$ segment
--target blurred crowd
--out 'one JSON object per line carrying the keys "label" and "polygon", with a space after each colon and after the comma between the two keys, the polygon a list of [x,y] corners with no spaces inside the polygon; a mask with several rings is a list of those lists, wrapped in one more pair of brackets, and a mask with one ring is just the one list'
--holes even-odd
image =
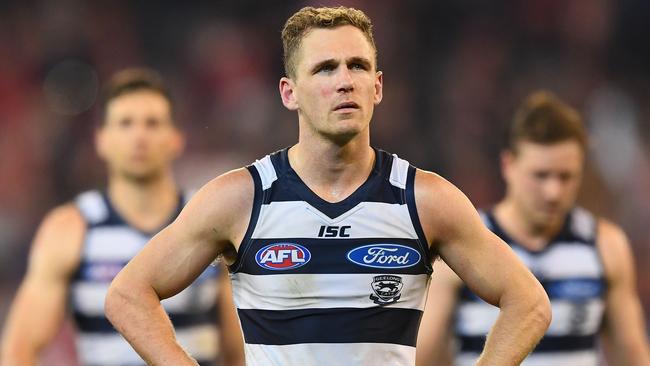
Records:
{"label": "blurred crowd", "polygon": [[185,155],[177,165],[179,179],[185,186],[200,186],[212,177],[297,141],[297,117],[282,106],[276,85],[283,74],[280,31],[286,18],[301,6],[342,4],[363,9],[373,19],[381,69],[384,73],[384,100],[374,113],[372,145],[394,152],[422,168],[437,171],[462,189],[478,207],[487,207],[501,196],[503,188],[497,163],[503,132],[517,104],[533,89],[548,88],[582,112],[591,136],[591,149],[580,204],[620,224],[631,238],[637,266],[638,285],[647,315],[650,311],[650,175],[650,24],[650,2],[643,0],[538,0],[374,1],[368,0],[330,1],[160,1],[6,0],[0,3],[0,327],[17,284],[25,269],[30,240],[39,221],[49,208],[73,198],[80,191],[105,185],[105,169],[93,150],[93,132],[100,116],[96,102],[108,77],[115,71],[128,66],[150,66],[160,71],[173,91],[178,111],[176,118],[185,130],[189,142]]}

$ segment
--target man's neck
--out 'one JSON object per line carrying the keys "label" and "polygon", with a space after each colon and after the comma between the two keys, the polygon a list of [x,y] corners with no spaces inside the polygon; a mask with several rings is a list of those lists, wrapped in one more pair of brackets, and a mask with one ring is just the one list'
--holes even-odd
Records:
{"label": "man's neck", "polygon": [[369,139],[359,136],[342,146],[323,140],[312,139],[307,143],[302,140],[288,151],[291,166],[310,189],[323,199],[329,202],[340,202],[350,195],[365,182],[373,168],[375,159],[374,151],[369,145]]}
{"label": "man's neck", "polygon": [[108,192],[112,205],[127,222],[138,229],[145,231],[154,231],[166,224],[178,206],[178,191],[170,172],[169,174],[162,174],[159,178],[148,180],[145,182],[139,182],[123,177],[118,177],[114,176],[109,179]]}
{"label": "man's neck", "polygon": [[498,224],[512,239],[516,240],[518,244],[530,250],[540,250],[547,246],[550,240],[557,235],[562,228],[563,224],[563,219],[557,222],[540,225],[536,224],[527,218],[525,213],[511,200],[507,198],[495,205],[493,213]]}

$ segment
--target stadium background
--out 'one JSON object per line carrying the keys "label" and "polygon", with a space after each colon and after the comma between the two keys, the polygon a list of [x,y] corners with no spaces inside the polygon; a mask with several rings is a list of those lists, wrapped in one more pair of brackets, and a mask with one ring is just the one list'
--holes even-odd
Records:
{"label": "stadium background", "polygon": [[[199,186],[216,175],[297,141],[297,117],[282,107],[276,86],[282,72],[280,32],[285,18],[304,5],[339,5],[331,1],[159,1],[5,0],[0,3],[0,327],[4,322],[7,308],[25,268],[29,244],[35,228],[47,210],[72,198],[79,191],[104,185],[106,170],[93,151],[93,131],[97,118],[96,95],[112,72],[135,64],[157,68],[167,80],[176,97],[179,119],[188,134],[188,150],[176,167],[182,185]],[[359,0],[340,2],[364,10],[374,21],[380,68],[385,74],[384,99],[373,117],[372,144],[405,157],[417,166],[438,172],[463,189],[476,205],[483,208],[498,199],[504,191],[497,166],[503,128],[518,102],[532,89],[548,88],[583,112],[593,141],[580,204],[621,224],[631,238],[638,271],[638,284],[646,314],[650,313],[650,173],[650,2],[645,0],[413,1],[384,1]],[[48,365],[66,364],[70,347],[50,353]]]}

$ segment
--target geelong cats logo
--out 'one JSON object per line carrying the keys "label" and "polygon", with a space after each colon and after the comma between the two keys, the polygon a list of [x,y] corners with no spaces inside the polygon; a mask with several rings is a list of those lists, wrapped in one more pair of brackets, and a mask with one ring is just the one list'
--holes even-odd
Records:
{"label": "geelong cats logo", "polygon": [[371,286],[374,293],[370,295],[370,299],[375,303],[381,306],[388,305],[397,302],[400,298],[403,285],[401,277],[392,275],[381,275],[377,276],[374,276]]}

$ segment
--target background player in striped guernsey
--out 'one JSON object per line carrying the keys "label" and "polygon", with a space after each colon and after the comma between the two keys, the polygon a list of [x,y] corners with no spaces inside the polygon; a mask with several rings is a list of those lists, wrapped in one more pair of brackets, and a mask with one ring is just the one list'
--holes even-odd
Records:
{"label": "background player in striped guernsey", "polygon": [[176,342],[173,330],[158,301],[177,292],[191,282],[216,256],[223,254],[230,267],[234,297],[245,339],[247,365],[414,365],[418,324],[424,307],[431,268],[432,252],[439,253],[484,299],[501,307],[501,316],[487,343],[480,365],[515,365],[532,349],[544,332],[550,320],[549,301],[541,286],[504,243],[483,226],[475,209],[463,194],[440,176],[411,167],[406,161],[370,146],[369,124],[375,107],[382,100],[383,76],[377,69],[376,51],[369,18],[359,10],[348,8],[303,8],[288,19],[282,32],[286,74],[278,83],[283,105],[298,114],[299,135],[298,144],[263,158],[247,168],[231,171],[211,181],[196,194],[173,223],[164,230],[116,276],[105,302],[108,318],[146,360],[155,365],[191,365],[195,363]]}
{"label": "background player in striped guernsey", "polygon": [[[609,365],[650,365],[650,358],[642,311],[636,291],[633,259],[625,236],[619,227],[605,219],[598,219],[575,203],[581,180],[587,144],[587,136],[578,113],[549,92],[535,92],[528,97],[515,115],[509,133],[508,149],[502,153],[502,172],[507,186],[505,197],[490,210],[481,214],[488,227],[510,245],[543,284],[551,300],[553,312],[553,320],[545,337],[524,363],[525,365],[592,366],[598,365],[597,337],[601,334],[607,337]],[[438,306],[428,308],[423,319],[420,336],[419,365],[442,365],[441,358],[448,359],[450,332],[454,332],[459,341],[459,351],[456,357],[456,365],[474,365],[484,336],[497,316],[497,309],[481,301],[463,286],[461,280],[443,263],[436,263],[439,275],[432,280],[430,300],[442,299]],[[437,347],[424,347],[431,343]]]}
{"label": "background player in striped guernsey", "polygon": [[[108,187],[106,192],[96,190],[83,193],[73,202],[58,207],[48,214],[41,225],[34,241],[27,274],[14,300],[3,337],[2,366],[27,366],[36,364],[39,352],[57,333],[66,312],[66,303],[70,303],[77,331],[76,340],[79,362],[84,365],[135,365],[143,363],[141,359],[113,328],[104,315],[103,306],[105,294],[113,277],[146,243],[152,235],[178,215],[188,195],[179,193],[172,175],[172,163],[182,151],[185,140],[173,119],[172,104],[169,93],[156,73],[145,69],[129,69],[116,74],[108,85],[101,124],[96,132],[96,150],[108,167]],[[175,320],[180,341],[206,364],[213,364],[221,347],[221,357],[227,365],[243,364],[242,342],[231,300],[228,279],[217,268],[209,267],[190,288],[166,302],[165,306]],[[220,340],[218,326],[222,329]]]}

